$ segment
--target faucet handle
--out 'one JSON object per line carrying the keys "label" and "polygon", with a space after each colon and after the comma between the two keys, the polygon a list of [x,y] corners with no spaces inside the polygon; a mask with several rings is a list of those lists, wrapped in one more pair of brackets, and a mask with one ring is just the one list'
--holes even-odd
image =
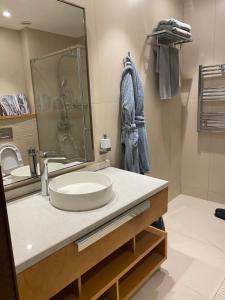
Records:
{"label": "faucet handle", "polygon": [[38,154],[40,158],[47,158],[48,156],[48,152],[44,151],[40,151],[39,149]]}
{"label": "faucet handle", "polygon": [[45,152],[47,151],[39,151],[39,157],[48,160],[46,161],[61,160],[66,160],[66,157],[65,157],[49,156],[50,153],[55,153],[55,151]]}
{"label": "faucet handle", "polygon": [[46,159],[49,161],[62,160],[66,160],[66,157],[47,157]]}

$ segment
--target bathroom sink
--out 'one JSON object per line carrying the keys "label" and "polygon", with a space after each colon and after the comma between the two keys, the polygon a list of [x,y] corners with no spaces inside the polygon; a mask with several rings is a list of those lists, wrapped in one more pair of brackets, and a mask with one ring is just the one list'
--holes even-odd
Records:
{"label": "bathroom sink", "polygon": [[[20,167],[11,171],[11,175],[15,177],[24,177],[26,178],[31,176],[30,169],[29,165],[24,165],[26,166]],[[64,164],[55,162],[49,162],[48,166],[48,170],[49,172],[53,172],[61,169],[64,168]],[[38,171],[38,175],[40,175],[39,165],[39,163],[37,167]]]}
{"label": "bathroom sink", "polygon": [[109,177],[103,174],[92,172],[74,172],[63,175],[57,177],[52,180],[49,185],[50,203],[55,207],[59,209],[70,211],[83,211],[96,209],[107,204],[111,200],[113,196],[112,183]]}

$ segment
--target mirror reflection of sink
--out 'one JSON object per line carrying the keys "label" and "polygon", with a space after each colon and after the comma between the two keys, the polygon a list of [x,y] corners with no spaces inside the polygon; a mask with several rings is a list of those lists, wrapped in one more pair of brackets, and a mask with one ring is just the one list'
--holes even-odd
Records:
{"label": "mirror reflection of sink", "polygon": [[112,183],[109,177],[103,174],[92,172],[76,172],[72,173],[69,173],[55,178],[49,183],[50,202],[53,206],[59,209],[70,211],[84,211],[89,210],[96,209],[107,204],[111,200],[113,196]]}
{"label": "mirror reflection of sink", "polygon": [[[22,167],[16,169],[11,172],[11,175],[15,177],[24,177],[26,178],[31,176],[30,169],[29,165],[26,165]],[[55,162],[49,162],[48,166],[48,170],[49,172],[53,172],[61,169],[64,168],[64,164]],[[38,175],[40,175],[40,172],[39,163],[37,167]]]}

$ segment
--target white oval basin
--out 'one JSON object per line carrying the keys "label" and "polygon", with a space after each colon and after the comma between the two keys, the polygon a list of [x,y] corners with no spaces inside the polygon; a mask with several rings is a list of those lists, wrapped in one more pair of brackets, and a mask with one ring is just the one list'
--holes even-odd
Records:
{"label": "white oval basin", "polygon": [[70,211],[83,211],[95,209],[105,205],[111,200],[113,196],[112,183],[109,177],[103,174],[92,172],[74,172],[53,178],[49,185],[50,201],[53,206],[60,209]]}
{"label": "white oval basin", "polygon": [[[29,165],[25,165],[25,166],[17,168],[12,171],[11,170],[11,175],[15,177],[29,177],[31,176],[30,169]],[[55,162],[49,162],[48,165],[48,172],[53,172],[61,169],[64,168],[64,164]],[[37,172],[39,176],[40,174],[39,162],[37,165]]]}

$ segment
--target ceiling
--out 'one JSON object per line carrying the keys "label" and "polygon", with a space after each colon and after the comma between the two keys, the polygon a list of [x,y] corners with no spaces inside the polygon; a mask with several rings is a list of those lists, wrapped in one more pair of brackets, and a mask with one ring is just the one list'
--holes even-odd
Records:
{"label": "ceiling", "polygon": [[[21,22],[26,21],[30,21],[33,23],[29,27],[31,28],[72,37],[79,37],[84,35],[84,23],[83,10],[79,8],[54,0],[0,0],[0,27],[5,27],[11,29],[20,30],[27,26],[21,25]],[[8,11],[13,15],[9,18],[3,17],[2,12],[6,10]]]}

